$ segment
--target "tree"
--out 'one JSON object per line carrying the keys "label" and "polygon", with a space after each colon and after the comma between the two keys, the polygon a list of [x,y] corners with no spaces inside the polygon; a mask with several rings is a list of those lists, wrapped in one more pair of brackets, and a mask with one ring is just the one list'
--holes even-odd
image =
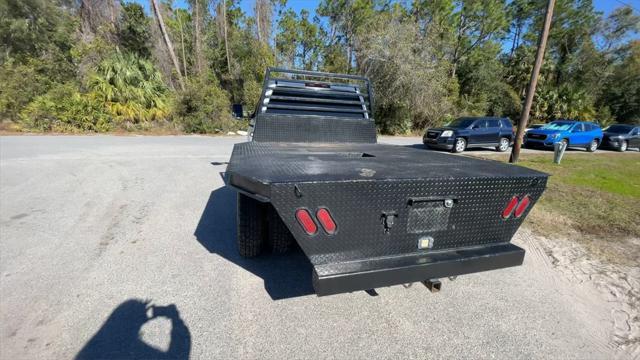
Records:
{"label": "tree", "polygon": [[125,50],[132,52],[144,58],[148,58],[151,56],[150,45],[150,40],[151,36],[150,29],[150,21],[144,13],[144,10],[140,4],[134,3],[123,3],[122,8],[121,17],[119,22],[117,35],[120,43]]}
{"label": "tree", "polygon": [[81,31],[83,39],[86,43],[91,42],[96,36],[100,36],[113,43],[117,42],[116,31],[116,25],[120,15],[120,0],[80,0]]}
{"label": "tree", "polygon": [[460,2],[456,5],[461,9],[456,13],[455,20],[455,37],[450,57],[452,65],[451,76],[455,76],[459,63],[478,47],[482,47],[485,43],[494,39],[501,39],[505,32],[508,25],[504,0],[468,0]]}
{"label": "tree", "polygon": [[614,67],[613,74],[608,81],[605,88],[601,103],[609,107],[612,113],[620,122],[633,123],[640,122],[640,41],[636,40],[630,43],[628,54],[620,63]]}
{"label": "tree", "polygon": [[158,23],[161,32],[170,57],[173,63],[179,82],[181,88],[184,92],[185,87],[180,68],[179,64],[173,49],[172,43],[166,30],[165,25],[163,21],[161,12],[157,2],[157,0],[151,0],[152,7]]}
{"label": "tree", "polygon": [[511,45],[509,55],[509,59],[513,58],[515,52],[520,46],[523,40],[523,36],[525,31],[530,24],[533,17],[540,6],[536,6],[535,2],[531,0],[514,0],[507,5],[508,15],[511,21],[510,24]]}
{"label": "tree", "polygon": [[297,49],[298,33],[298,21],[297,14],[291,9],[287,9],[280,17],[278,24],[278,32],[276,36],[276,42],[277,52],[281,59],[283,64],[287,67],[294,67]]}
{"label": "tree", "polygon": [[203,43],[202,38],[204,23],[204,14],[206,11],[207,5],[206,7],[207,0],[191,0],[191,7],[193,16],[192,17],[194,32],[194,49],[195,67],[195,71],[200,75],[204,69],[204,58],[202,46]]}
{"label": "tree", "polygon": [[299,16],[293,10],[288,9],[280,18],[278,25],[277,44],[279,53],[283,59],[284,63],[290,66],[310,70],[317,69],[322,45],[320,29],[318,24],[309,20],[309,11],[302,9]]}
{"label": "tree", "polygon": [[268,44],[271,36],[272,16],[272,4],[270,0],[255,0],[254,12],[256,20],[256,29],[257,37],[258,41]]}
{"label": "tree", "polygon": [[18,120],[18,115],[33,99],[44,94],[57,84],[72,80],[77,74],[77,68],[72,55],[75,39],[76,26],[73,9],[63,8],[60,1],[30,0],[0,0],[0,120]]}
{"label": "tree", "polygon": [[450,88],[447,64],[440,61],[434,55],[436,51],[428,41],[416,41],[420,36],[415,22],[394,17],[387,20],[379,17],[382,26],[370,35],[367,41],[362,44],[359,51],[361,58],[362,72],[371,78],[376,92],[376,121],[382,132],[389,133],[406,132],[412,129],[423,129],[424,127],[437,124],[454,109],[450,96]]}
{"label": "tree", "polygon": [[353,68],[355,54],[358,50],[357,36],[368,32],[368,25],[370,25],[375,13],[375,0],[323,0],[318,6],[316,11],[320,16],[327,17],[331,26],[332,40],[342,43],[346,51],[347,72],[350,73]]}

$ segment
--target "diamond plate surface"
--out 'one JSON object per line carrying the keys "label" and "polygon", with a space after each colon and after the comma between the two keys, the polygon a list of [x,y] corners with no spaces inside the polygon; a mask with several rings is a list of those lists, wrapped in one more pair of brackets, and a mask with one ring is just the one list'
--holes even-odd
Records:
{"label": "diamond plate surface", "polygon": [[[273,184],[271,201],[313,264],[318,265],[373,258],[403,255],[431,251],[509,242],[533,205],[538,200],[546,185],[546,175],[513,178],[507,177],[405,180],[385,181],[357,181],[296,183],[303,197],[296,197],[293,183]],[[413,232],[408,231],[412,207],[408,205],[411,198],[428,197],[449,198],[454,193],[457,203],[450,209],[446,223],[440,220],[435,224],[420,224],[424,227],[419,231],[416,224]],[[338,227],[337,233],[332,236],[320,232],[314,236],[306,235],[294,218],[294,210],[301,207],[309,209],[314,213],[317,208],[324,207],[330,210]],[[521,218],[501,219],[501,212],[512,196],[528,194],[534,201]],[[386,234],[380,219],[383,212],[394,212],[398,215],[392,228]],[[432,236],[434,240],[433,248],[428,250],[418,250],[416,245],[419,238],[426,235]]]}
{"label": "diamond plate surface", "polygon": [[372,119],[351,119],[323,116],[298,116],[261,114],[255,120],[253,140],[259,142],[293,142],[308,143],[312,142],[327,143],[376,143],[376,133],[375,124]]}
{"label": "diamond plate surface", "polygon": [[263,183],[360,180],[418,179],[426,178],[445,179],[471,177],[482,177],[493,178],[497,176],[509,177],[540,176],[545,174],[529,169],[504,163],[476,159],[439,152],[399,146],[376,144],[319,144],[246,142],[235,145],[227,172],[251,178]]}
{"label": "diamond plate surface", "polygon": [[426,203],[421,207],[416,207],[412,206],[408,211],[407,230],[408,233],[419,234],[442,230],[446,230],[449,220],[451,209],[444,207],[443,201],[432,201],[427,203]]}

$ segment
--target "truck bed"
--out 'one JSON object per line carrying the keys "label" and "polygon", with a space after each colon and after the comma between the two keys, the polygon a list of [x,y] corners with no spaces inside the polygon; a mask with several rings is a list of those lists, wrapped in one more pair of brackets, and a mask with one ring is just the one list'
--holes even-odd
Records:
{"label": "truck bed", "polygon": [[374,180],[480,178],[547,176],[534,170],[493,161],[482,160],[445,153],[392,145],[374,144],[269,143],[248,142],[235,145],[227,172],[233,176],[241,176],[265,184],[294,182]]}

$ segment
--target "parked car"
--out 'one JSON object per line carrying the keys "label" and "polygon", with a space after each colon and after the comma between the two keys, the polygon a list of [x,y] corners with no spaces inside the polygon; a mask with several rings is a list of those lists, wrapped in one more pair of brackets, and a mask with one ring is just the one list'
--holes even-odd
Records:
{"label": "parked car", "polygon": [[435,148],[446,149],[456,153],[464,151],[467,147],[495,147],[497,151],[502,152],[507,151],[514,138],[513,126],[509,119],[505,118],[491,117],[461,117],[442,128],[428,129],[423,137],[423,142],[426,147],[431,148]]}
{"label": "parked car", "polygon": [[618,124],[614,124],[604,130],[603,147],[614,149],[622,152],[626,151],[628,147],[640,147],[640,125]]}
{"label": "parked car", "polygon": [[587,151],[594,152],[602,142],[603,137],[603,133],[600,127],[596,123],[568,120],[558,120],[547,124],[541,128],[531,130],[525,133],[524,140],[525,147],[553,147],[555,143],[564,143],[569,147],[585,147]]}

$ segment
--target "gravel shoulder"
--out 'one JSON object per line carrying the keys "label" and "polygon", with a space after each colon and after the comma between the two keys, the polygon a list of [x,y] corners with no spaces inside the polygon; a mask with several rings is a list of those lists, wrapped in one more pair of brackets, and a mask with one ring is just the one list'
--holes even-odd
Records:
{"label": "gravel shoulder", "polygon": [[[640,358],[638,343],[638,314],[631,297],[637,300],[640,275],[637,267],[613,268],[587,256],[578,245],[566,240],[540,238],[523,229],[513,241],[527,250],[524,266],[459,277],[456,281],[445,281],[441,293],[431,294],[421,285],[381,288],[376,297],[362,292],[319,298],[312,294],[309,263],[299,252],[244,261],[235,250],[235,193],[223,187],[222,177],[234,143],[243,141],[242,137],[165,136],[161,137],[73,136],[0,136],[0,359],[36,359],[69,358],[100,353],[182,358],[513,358]],[[409,138],[403,145],[412,145],[416,138]]]}

